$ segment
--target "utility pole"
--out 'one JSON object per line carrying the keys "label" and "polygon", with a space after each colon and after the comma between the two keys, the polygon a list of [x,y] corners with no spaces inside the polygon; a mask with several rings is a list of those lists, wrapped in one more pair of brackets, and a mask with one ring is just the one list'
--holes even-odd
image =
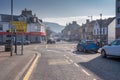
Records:
{"label": "utility pole", "polygon": [[[17,54],[17,44],[16,43],[17,42],[16,39],[17,39],[17,34],[16,34],[15,25],[14,28],[13,28],[13,24],[12,23],[13,23],[13,0],[11,0],[11,16],[12,18],[11,18],[11,35],[13,39],[13,33],[15,35],[15,53]],[[12,51],[13,51],[13,44],[12,44],[12,40],[11,40],[11,57],[13,52]],[[14,29],[14,30],[13,29]]]}
{"label": "utility pole", "polygon": [[13,0],[11,0],[11,22],[10,26],[11,34],[11,40],[10,44],[11,50],[10,56],[12,56],[13,52],[13,47],[12,40],[13,34],[12,30],[13,24],[12,26],[13,18]]}
{"label": "utility pole", "polygon": [[100,47],[102,47],[102,12],[100,15]]}

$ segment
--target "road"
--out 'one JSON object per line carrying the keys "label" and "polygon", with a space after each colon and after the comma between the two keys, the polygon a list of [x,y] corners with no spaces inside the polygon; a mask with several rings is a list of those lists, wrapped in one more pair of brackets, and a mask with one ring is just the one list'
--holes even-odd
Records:
{"label": "road", "polygon": [[38,60],[37,64],[32,73],[30,77],[30,80],[120,80],[120,59],[116,58],[111,58],[105,59],[101,57],[99,53],[88,53],[76,52],[75,49],[76,44],[72,43],[57,43],[55,44],[50,44],[46,45],[42,44],[36,44],[38,45],[36,49],[37,52],[41,54],[41,56]]}

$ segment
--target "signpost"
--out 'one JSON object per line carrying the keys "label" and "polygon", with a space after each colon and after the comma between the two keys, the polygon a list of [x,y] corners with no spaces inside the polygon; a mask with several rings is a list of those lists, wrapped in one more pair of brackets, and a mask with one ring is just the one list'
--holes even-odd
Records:
{"label": "signpost", "polygon": [[22,33],[22,37],[21,38],[22,42],[21,49],[21,53],[23,56],[23,47],[24,35],[24,31],[25,33],[27,29],[26,25],[27,26],[26,22],[24,21],[11,21],[10,24],[12,24],[14,26],[15,38],[15,52],[17,55],[17,33]]}

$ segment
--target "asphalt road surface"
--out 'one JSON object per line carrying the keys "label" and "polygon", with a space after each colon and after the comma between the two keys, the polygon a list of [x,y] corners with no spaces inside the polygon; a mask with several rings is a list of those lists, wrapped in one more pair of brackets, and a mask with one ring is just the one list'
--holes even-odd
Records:
{"label": "asphalt road surface", "polygon": [[34,69],[30,78],[30,80],[120,80],[120,59],[118,58],[111,58],[105,59],[101,57],[99,53],[87,53],[79,52],[75,51],[75,47],[76,45],[75,43],[71,43],[61,42],[62,43],[51,44],[45,45],[47,44],[36,44],[39,45],[36,51],[38,51],[41,55],[41,56],[38,61],[36,67]]}

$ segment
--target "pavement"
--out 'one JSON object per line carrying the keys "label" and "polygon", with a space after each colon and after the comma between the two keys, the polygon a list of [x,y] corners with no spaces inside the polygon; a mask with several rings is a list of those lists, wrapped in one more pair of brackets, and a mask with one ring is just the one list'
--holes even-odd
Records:
{"label": "pavement", "polygon": [[24,49],[24,53],[25,54],[21,55],[21,51],[19,50],[21,50],[19,46],[18,49],[18,51],[17,56],[14,52],[12,57],[11,55],[10,57],[10,52],[5,52],[4,50],[4,46],[0,46],[0,80],[22,80],[25,75],[25,73],[31,64],[35,57],[35,51],[33,50],[28,50]]}

